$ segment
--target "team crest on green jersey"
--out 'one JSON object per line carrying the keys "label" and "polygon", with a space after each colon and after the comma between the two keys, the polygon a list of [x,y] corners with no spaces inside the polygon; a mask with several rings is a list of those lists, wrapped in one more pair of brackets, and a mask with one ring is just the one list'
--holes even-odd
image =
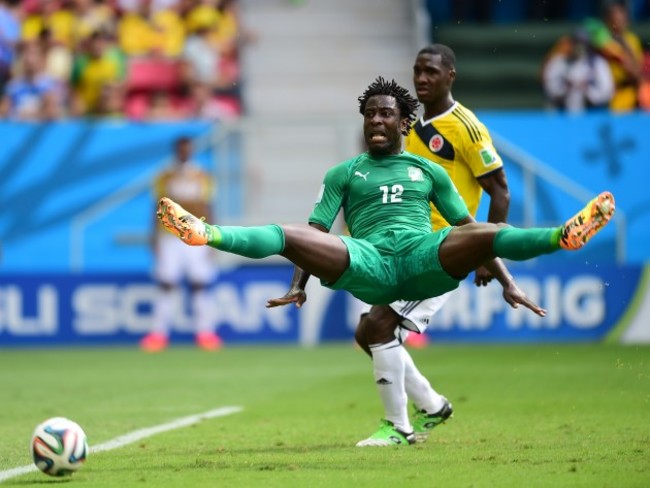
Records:
{"label": "team crest on green jersey", "polygon": [[416,167],[408,167],[408,175],[411,180],[411,181],[415,182],[416,181],[423,181],[424,179],[423,174],[421,169]]}

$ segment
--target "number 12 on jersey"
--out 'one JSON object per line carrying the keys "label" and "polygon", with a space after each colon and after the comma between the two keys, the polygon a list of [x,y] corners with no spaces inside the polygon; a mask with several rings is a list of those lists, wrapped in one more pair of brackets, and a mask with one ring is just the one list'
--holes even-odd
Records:
{"label": "number 12 on jersey", "polygon": [[389,193],[389,187],[385,185],[378,188],[383,192],[382,199],[382,203],[386,204],[387,203],[393,203],[402,202],[401,196],[404,190],[402,185],[396,184],[391,187]]}

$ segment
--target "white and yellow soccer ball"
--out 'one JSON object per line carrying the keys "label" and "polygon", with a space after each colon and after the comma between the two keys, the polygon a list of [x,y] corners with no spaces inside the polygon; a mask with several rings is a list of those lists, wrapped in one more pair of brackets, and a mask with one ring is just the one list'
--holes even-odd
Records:
{"label": "white and yellow soccer ball", "polygon": [[69,475],[78,470],[86,460],[88,453],[87,437],[83,429],[75,422],[63,417],[55,417],[46,420],[37,426],[34,431],[31,442],[31,446],[34,463],[43,473],[53,476],[64,476]]}

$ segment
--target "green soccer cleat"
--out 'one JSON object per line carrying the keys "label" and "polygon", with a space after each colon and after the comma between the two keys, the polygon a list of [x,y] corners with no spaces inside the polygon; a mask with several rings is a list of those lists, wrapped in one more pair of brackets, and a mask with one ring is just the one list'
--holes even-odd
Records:
{"label": "green soccer cleat", "polygon": [[409,433],[403,432],[395,427],[393,423],[387,420],[382,419],[380,428],[368,438],[358,442],[355,446],[360,447],[379,447],[384,446],[407,445],[414,444],[416,441],[413,432]]}
{"label": "green soccer cleat", "polygon": [[416,442],[421,443],[426,441],[430,433],[434,428],[443,423],[448,419],[453,416],[453,411],[452,404],[447,399],[443,397],[445,403],[441,409],[436,414],[428,414],[423,410],[419,410],[414,406],[416,410],[413,419],[413,425]]}

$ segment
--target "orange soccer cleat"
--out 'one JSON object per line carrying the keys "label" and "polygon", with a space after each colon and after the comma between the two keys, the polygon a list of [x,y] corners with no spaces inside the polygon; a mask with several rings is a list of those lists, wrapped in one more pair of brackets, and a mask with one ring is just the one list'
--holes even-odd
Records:
{"label": "orange soccer cleat", "polygon": [[208,236],[206,231],[204,222],[167,197],[162,197],[159,201],[157,212],[157,217],[168,231],[180,238],[184,242],[189,245],[195,246],[206,245],[208,242]]}
{"label": "orange soccer cleat", "polygon": [[150,333],[143,338],[140,342],[140,348],[144,351],[153,353],[162,351],[168,347],[169,341],[168,337],[164,334],[158,333]]}
{"label": "orange soccer cleat", "polygon": [[197,334],[195,338],[197,346],[202,349],[208,351],[214,351],[219,349],[223,346],[223,342],[221,338],[216,334],[211,332],[202,332]]}
{"label": "orange soccer cleat", "polygon": [[424,333],[409,332],[409,333],[405,341],[406,345],[416,349],[422,349],[427,347],[428,343],[428,336]]}
{"label": "orange soccer cleat", "polygon": [[609,192],[603,192],[593,199],[578,213],[566,222],[563,227],[559,243],[560,247],[567,250],[577,250],[581,248],[599,231],[604,227],[614,214],[615,208],[615,203],[613,195]]}

